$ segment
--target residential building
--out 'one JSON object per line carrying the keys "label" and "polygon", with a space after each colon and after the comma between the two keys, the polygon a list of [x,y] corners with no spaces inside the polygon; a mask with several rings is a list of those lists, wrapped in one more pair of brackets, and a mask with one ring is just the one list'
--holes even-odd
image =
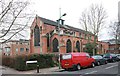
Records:
{"label": "residential building", "polygon": [[30,45],[29,40],[25,40],[22,39],[18,40],[11,40],[6,43],[2,44],[2,50],[3,56],[12,56],[12,57],[20,55],[26,55],[30,54],[30,46],[29,48]]}
{"label": "residential building", "polygon": [[117,45],[116,43],[116,39],[111,39],[109,40],[104,40],[104,42],[109,42],[109,48],[108,52],[111,53],[120,53],[120,40],[117,41]]}
{"label": "residential building", "polygon": [[99,44],[98,48],[99,46],[98,50],[98,54],[103,54],[108,53],[109,47],[109,42],[99,41],[98,44]]}

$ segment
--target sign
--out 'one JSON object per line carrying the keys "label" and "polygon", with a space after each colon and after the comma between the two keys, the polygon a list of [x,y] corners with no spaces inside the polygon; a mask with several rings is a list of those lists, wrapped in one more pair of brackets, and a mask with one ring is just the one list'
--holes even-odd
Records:
{"label": "sign", "polygon": [[26,61],[26,64],[33,63],[37,63],[37,60],[33,61]]}

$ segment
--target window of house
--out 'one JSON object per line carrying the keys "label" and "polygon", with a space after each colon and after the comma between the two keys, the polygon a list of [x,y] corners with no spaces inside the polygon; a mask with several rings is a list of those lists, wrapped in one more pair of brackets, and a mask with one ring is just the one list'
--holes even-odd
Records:
{"label": "window of house", "polygon": [[26,52],[30,51],[29,50],[29,48],[26,48]]}
{"label": "window of house", "polygon": [[10,47],[5,47],[6,53],[5,54],[6,56],[10,56]]}
{"label": "window of house", "polygon": [[7,53],[10,52],[10,47],[5,47]]}
{"label": "window of house", "polygon": [[18,48],[16,48],[16,52],[18,52]]}
{"label": "window of house", "polygon": [[23,52],[24,50],[24,48],[20,48],[20,52]]}

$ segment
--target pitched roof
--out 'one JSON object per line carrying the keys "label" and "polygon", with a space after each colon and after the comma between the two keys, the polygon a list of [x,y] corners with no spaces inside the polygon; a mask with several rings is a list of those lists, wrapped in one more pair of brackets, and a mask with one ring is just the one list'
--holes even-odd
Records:
{"label": "pitched roof", "polygon": [[[86,33],[86,32],[87,31],[77,28],[67,25],[61,25],[60,23],[60,27],[67,29],[68,29],[79,32]],[[54,26],[58,26],[58,23],[56,22],[45,18],[39,17],[45,24],[53,25]],[[87,32],[89,34],[94,35],[90,32]]]}
{"label": "pitched roof", "polygon": [[56,22],[45,18],[39,17],[45,24],[48,24],[56,26],[59,24]]}
{"label": "pitched roof", "polygon": [[[101,40],[104,42],[109,42],[111,44],[115,44],[116,42],[116,39],[111,39],[107,40]],[[120,44],[120,40],[117,40],[118,42],[118,44]]]}

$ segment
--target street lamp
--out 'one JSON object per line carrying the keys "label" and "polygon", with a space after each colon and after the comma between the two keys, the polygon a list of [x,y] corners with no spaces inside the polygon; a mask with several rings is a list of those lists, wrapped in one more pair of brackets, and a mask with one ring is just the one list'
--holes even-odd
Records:
{"label": "street lamp", "polygon": [[58,41],[59,43],[58,44],[59,56],[59,70],[60,68],[60,21],[63,16],[66,16],[66,14],[65,12],[62,16],[60,13],[60,16],[58,20],[58,38],[59,36]]}

